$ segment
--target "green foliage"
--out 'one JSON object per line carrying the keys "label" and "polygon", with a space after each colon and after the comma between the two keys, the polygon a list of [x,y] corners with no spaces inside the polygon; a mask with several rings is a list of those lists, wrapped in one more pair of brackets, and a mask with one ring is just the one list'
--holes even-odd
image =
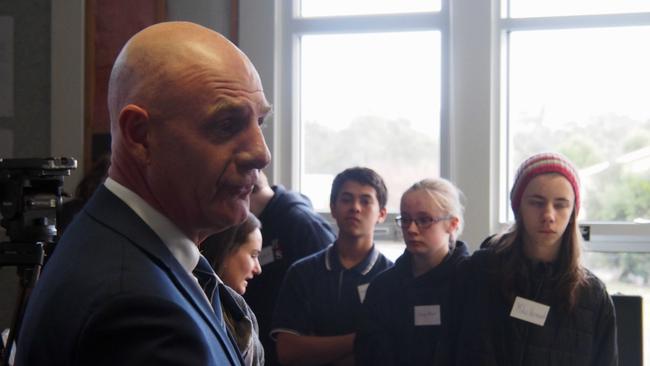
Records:
{"label": "green foliage", "polygon": [[336,174],[345,169],[354,166],[364,166],[372,168],[385,178],[390,176],[389,188],[388,207],[399,207],[400,193],[414,182],[413,175],[417,175],[419,179],[430,176],[439,169],[439,139],[433,137],[433,133],[427,134],[413,128],[408,121],[387,119],[376,117],[363,117],[354,121],[346,128],[337,130],[315,123],[306,123],[304,131],[304,145],[305,173],[310,174]]}
{"label": "green foliage", "polygon": [[650,128],[646,129],[639,129],[623,143],[622,150],[626,153],[634,151],[642,148],[647,147],[650,140]]}
{"label": "green foliage", "polygon": [[650,174],[640,176],[636,175],[622,174],[622,168],[620,165],[610,169],[608,177],[603,177],[595,182],[588,191],[588,194],[590,199],[588,208],[590,217],[594,217],[604,221],[632,221],[639,218],[650,218]]}
{"label": "green foliage", "polygon": [[305,156],[305,173],[322,173],[335,174],[351,166],[358,165],[374,167],[379,165],[397,167],[417,163],[418,159],[413,158],[431,156],[432,163],[439,154],[439,145],[438,141],[412,128],[408,121],[400,120],[391,120],[374,117],[364,117],[354,121],[347,128],[337,131],[316,123],[306,123],[305,128],[304,142]]}
{"label": "green foliage", "polygon": [[646,256],[640,256],[635,253],[620,253],[620,266],[623,270],[619,277],[621,281],[634,283],[640,280],[644,284],[648,284],[648,280],[650,279],[650,262]]}

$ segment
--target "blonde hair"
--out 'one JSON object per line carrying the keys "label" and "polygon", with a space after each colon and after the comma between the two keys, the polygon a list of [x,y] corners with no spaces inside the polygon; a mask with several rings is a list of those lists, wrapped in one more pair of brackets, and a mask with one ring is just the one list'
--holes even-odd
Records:
{"label": "blonde hair", "polygon": [[443,211],[448,215],[458,219],[458,225],[456,231],[450,235],[450,245],[454,245],[456,240],[462,233],[464,225],[464,206],[462,202],[465,199],[463,193],[451,182],[443,178],[427,178],[415,183],[405,191],[402,197],[409,193],[417,191],[424,191],[428,193],[433,200],[436,207]]}

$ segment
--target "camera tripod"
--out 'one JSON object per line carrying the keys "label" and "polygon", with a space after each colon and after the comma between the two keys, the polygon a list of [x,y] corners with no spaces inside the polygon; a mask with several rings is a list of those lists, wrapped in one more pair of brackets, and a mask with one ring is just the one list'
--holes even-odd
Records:
{"label": "camera tripod", "polygon": [[17,299],[5,347],[0,347],[2,357],[0,365],[5,366],[10,366],[11,355],[14,342],[18,340],[18,334],[27,303],[28,298],[31,290],[35,285],[43,265],[45,251],[43,242],[27,243],[19,243],[5,242],[0,244],[0,267],[9,266],[16,266],[17,270],[19,285]]}
{"label": "camera tripod", "polygon": [[16,305],[6,345],[0,349],[2,366],[9,366],[12,348],[19,335],[19,331],[30,293],[37,281],[46,256],[53,250],[57,235],[56,224],[62,201],[63,177],[70,175],[71,170],[77,167],[76,159],[62,157],[39,159],[0,159],[0,213],[2,217],[0,225],[5,228],[10,241],[0,243],[0,266],[16,266],[18,270],[19,288]]}

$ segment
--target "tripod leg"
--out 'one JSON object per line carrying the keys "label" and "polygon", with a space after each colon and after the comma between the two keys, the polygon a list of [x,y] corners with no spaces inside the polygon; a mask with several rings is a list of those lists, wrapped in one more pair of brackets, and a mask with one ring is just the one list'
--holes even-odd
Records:
{"label": "tripod leg", "polygon": [[20,287],[19,288],[19,292],[12,322],[4,349],[2,349],[2,366],[10,366],[13,362],[10,363],[11,359],[13,346],[17,343],[18,338],[18,334],[26,307],[29,295],[35,284],[40,273],[41,265],[38,264],[32,267],[18,267]]}

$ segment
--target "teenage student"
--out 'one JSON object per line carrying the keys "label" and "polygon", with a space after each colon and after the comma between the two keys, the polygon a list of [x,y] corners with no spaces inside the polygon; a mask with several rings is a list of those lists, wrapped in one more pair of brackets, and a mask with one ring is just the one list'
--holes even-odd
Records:
{"label": "teenage student", "polygon": [[378,274],[393,264],[378,251],[374,243],[374,231],[376,224],[384,221],[386,216],[387,189],[382,178],[374,171],[368,168],[354,167],[339,173],[333,181],[330,199],[331,213],[339,228],[338,236],[334,243],[325,249],[298,261],[291,266],[282,285],[274,313],[271,335],[277,340],[277,353],[280,363],[286,365],[303,365],[354,364],[353,346],[359,314],[369,282]]}
{"label": "teenage student", "polygon": [[581,205],[578,173],[567,157],[554,153],[541,153],[532,156],[523,162],[517,170],[510,196],[515,222],[505,233],[488,238],[482,245],[483,249],[475,252],[467,263],[466,295],[457,354],[458,365],[534,365],[575,366],[617,365],[617,348],[615,315],[612,301],[603,284],[597,277],[580,264],[581,240],[577,219]]}
{"label": "teenage student", "polygon": [[248,366],[261,366],[265,364],[265,353],[260,340],[258,322],[255,315],[242,296],[246,293],[248,282],[261,273],[259,257],[262,246],[261,222],[250,212],[246,220],[241,224],[211,236],[205,240],[202,246],[202,254],[211,261],[216,273],[225,284],[224,289],[228,291],[234,301],[221,301],[225,323],[228,330],[235,340],[244,360],[244,364]]}
{"label": "teenage student", "polygon": [[412,185],[401,197],[400,215],[395,219],[402,232],[406,250],[397,260],[394,266],[380,274],[369,286],[361,318],[361,323],[355,343],[356,365],[435,365],[436,354],[447,353],[439,339],[447,337],[451,319],[452,295],[458,264],[468,256],[467,245],[458,239],[463,227],[463,208],[460,191],[450,182],[442,178],[422,180]]}

